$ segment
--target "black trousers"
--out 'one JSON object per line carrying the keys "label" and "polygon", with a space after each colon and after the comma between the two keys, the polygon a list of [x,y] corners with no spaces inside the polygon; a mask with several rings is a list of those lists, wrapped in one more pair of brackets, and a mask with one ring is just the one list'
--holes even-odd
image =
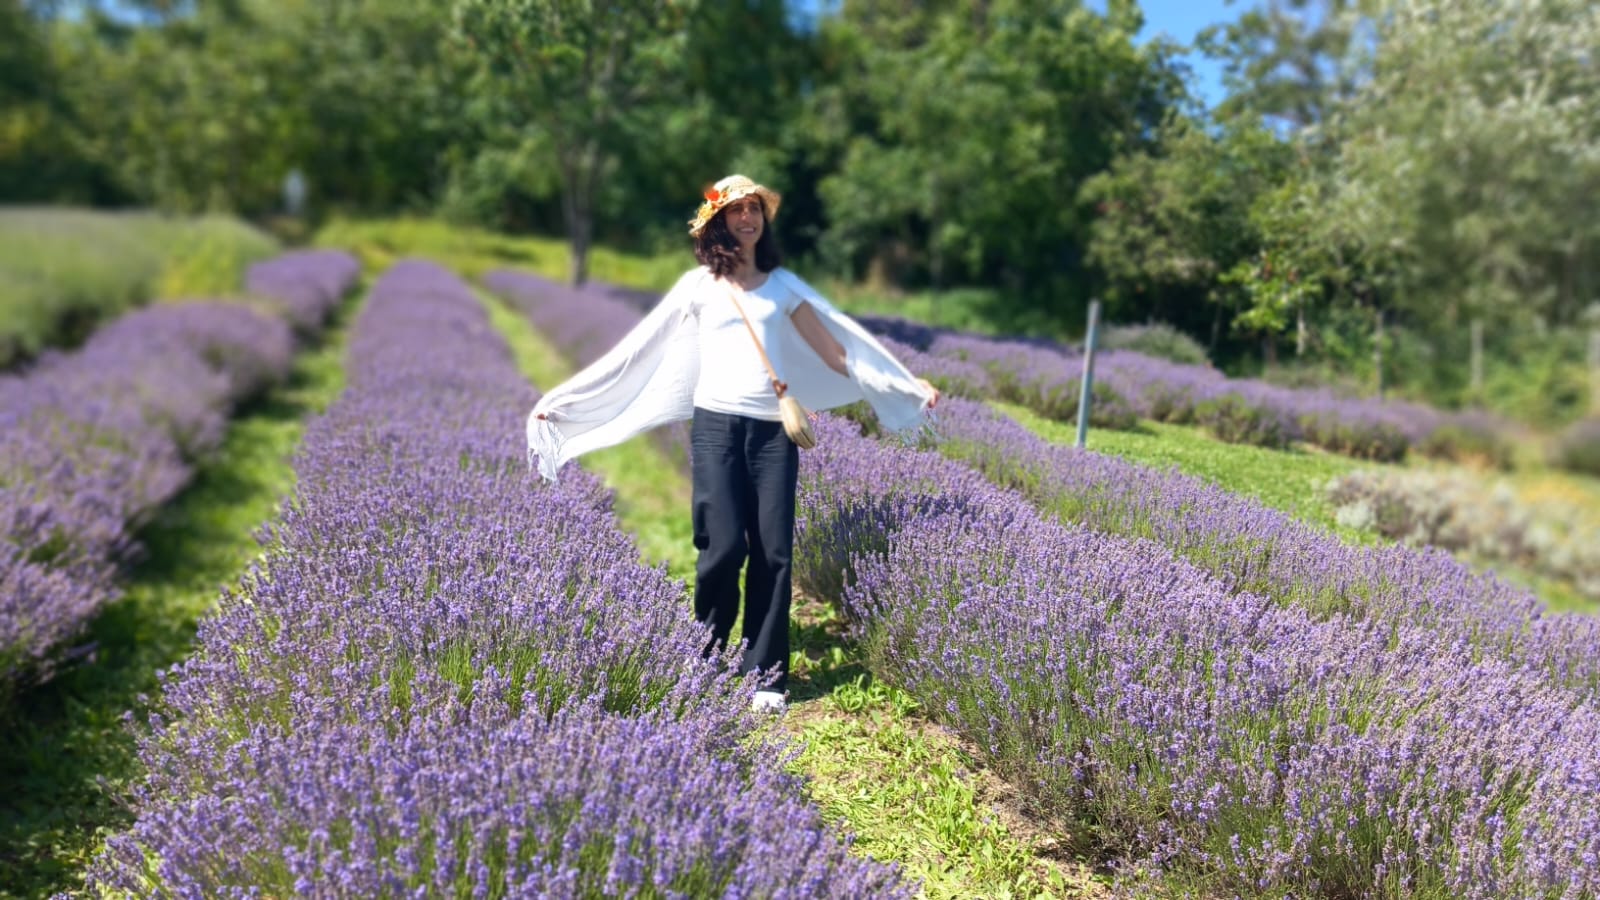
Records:
{"label": "black trousers", "polygon": [[712,648],[726,645],[739,609],[739,575],[746,566],[742,636],[746,643],[742,671],[777,670],[779,678],[772,690],[785,691],[790,642],[791,570],[799,451],[778,423],[695,408],[691,431],[693,535],[699,554],[693,604],[697,620],[712,626]]}

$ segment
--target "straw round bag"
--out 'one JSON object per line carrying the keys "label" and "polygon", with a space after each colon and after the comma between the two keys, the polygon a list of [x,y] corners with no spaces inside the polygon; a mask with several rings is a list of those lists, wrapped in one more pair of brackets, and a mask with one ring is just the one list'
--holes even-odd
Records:
{"label": "straw round bag", "polygon": [[786,383],[780,380],[737,296],[736,292],[730,284],[730,296],[744,321],[761,358],[768,371],[774,390],[778,397],[781,422],[788,437],[801,449],[810,449],[816,447],[817,439],[807,411],[796,399],[788,395]]}

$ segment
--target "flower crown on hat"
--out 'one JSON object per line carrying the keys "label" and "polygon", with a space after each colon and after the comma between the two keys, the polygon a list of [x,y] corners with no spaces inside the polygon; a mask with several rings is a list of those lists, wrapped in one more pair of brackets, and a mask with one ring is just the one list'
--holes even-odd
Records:
{"label": "flower crown on hat", "polygon": [[724,207],[747,196],[756,195],[761,199],[767,219],[774,218],[781,202],[780,194],[741,175],[730,175],[704,190],[702,195],[704,199],[697,211],[695,218],[689,221],[689,233],[697,236],[709,221]]}

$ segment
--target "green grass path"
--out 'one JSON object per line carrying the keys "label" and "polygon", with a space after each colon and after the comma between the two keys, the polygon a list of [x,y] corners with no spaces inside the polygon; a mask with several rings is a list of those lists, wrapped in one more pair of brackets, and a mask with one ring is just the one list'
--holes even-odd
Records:
{"label": "green grass path", "polygon": [[259,553],[255,530],[274,517],[295,480],[289,459],[299,444],[308,417],[325,409],[343,387],[342,354],[346,327],[360,301],[347,300],[319,342],[298,355],[289,381],[238,411],[217,454],[200,468],[194,481],[138,534],[146,553],[132,571],[124,597],[99,615],[85,639],[96,647],[90,659],[61,671],[53,681],[19,695],[0,721],[0,860],[0,897],[38,897],[80,887],[87,866],[107,835],[131,824],[131,814],[116,801],[118,791],[140,775],[134,739],[122,716],[158,690],[157,670],[178,663],[189,654],[197,622],[214,605],[223,587],[233,585]]}
{"label": "green grass path", "polygon": [[[1175,468],[1327,530],[1352,543],[1373,543],[1374,535],[1340,525],[1323,486],[1332,479],[1364,466],[1360,461],[1312,449],[1276,450],[1215,440],[1198,427],[1141,421],[1137,430],[1090,429],[1085,440],[1087,450],[1117,456],[1157,469]],[[1076,424],[1047,419],[1021,405],[995,402],[990,405],[1049,442],[1069,446],[1076,441]]]}

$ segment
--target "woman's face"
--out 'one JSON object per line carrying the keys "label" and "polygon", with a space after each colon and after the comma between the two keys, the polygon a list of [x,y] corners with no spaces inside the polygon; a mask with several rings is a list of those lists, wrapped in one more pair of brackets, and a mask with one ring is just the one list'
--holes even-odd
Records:
{"label": "woman's face", "polygon": [[747,256],[752,253],[764,230],[764,217],[760,199],[754,196],[749,196],[730,203],[723,211],[729,230],[739,242],[743,251]]}

